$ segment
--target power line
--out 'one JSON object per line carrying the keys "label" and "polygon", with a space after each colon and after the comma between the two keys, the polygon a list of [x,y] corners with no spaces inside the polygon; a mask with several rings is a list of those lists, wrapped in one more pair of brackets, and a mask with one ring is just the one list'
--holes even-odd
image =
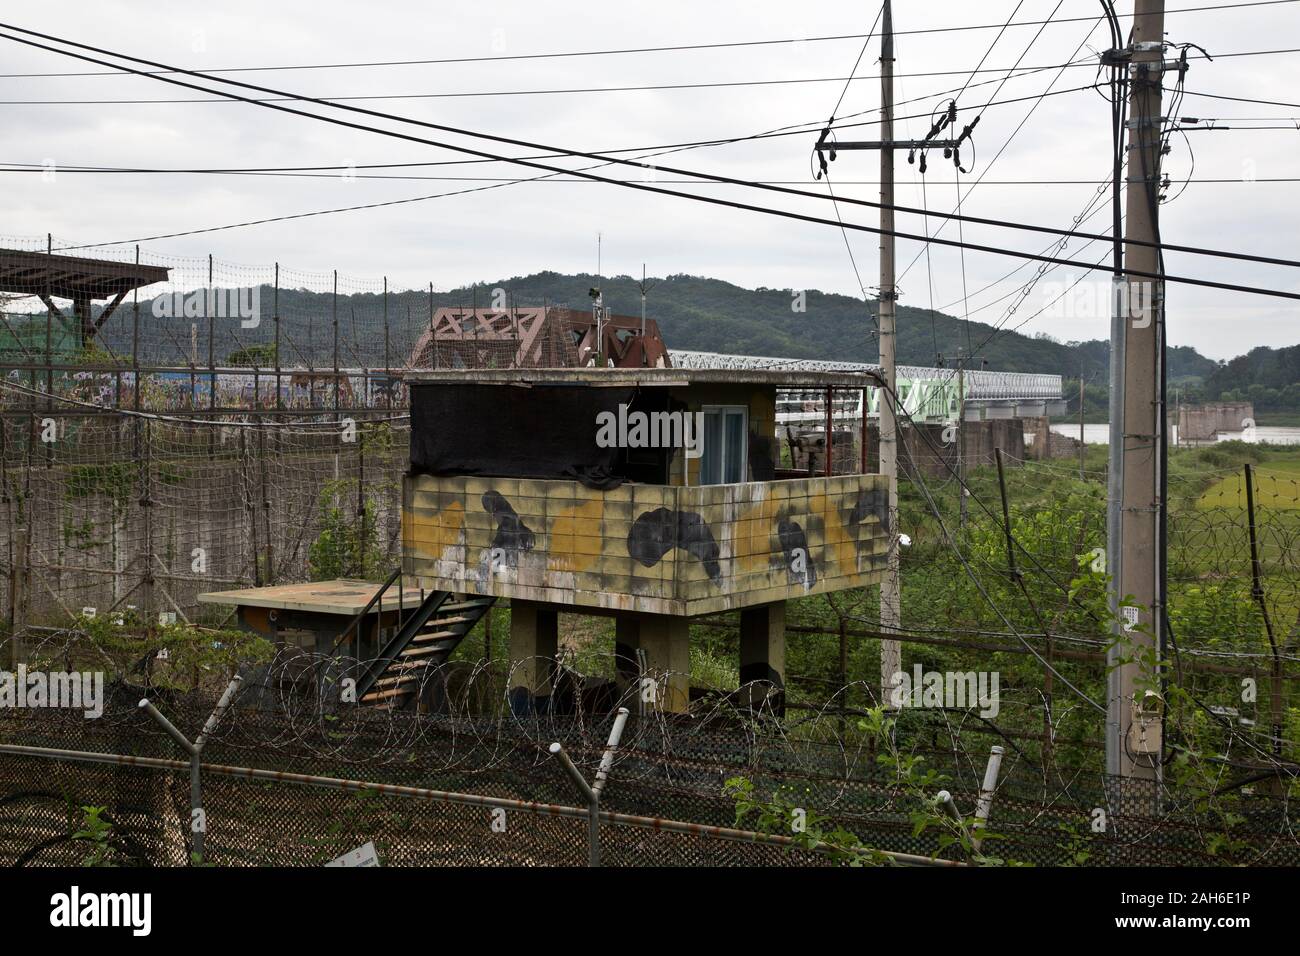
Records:
{"label": "power line", "polygon": [[[526,148],[549,150],[551,155],[595,160],[605,164],[622,164],[657,173],[661,171],[741,186],[757,186],[754,182],[667,166],[659,166],[590,152],[557,148],[522,140],[448,126],[369,109],[333,103],[327,100],[293,94],[232,80],[221,80],[197,71],[182,70],[186,75],[284,97],[295,101],[314,104],[470,137]],[[491,161],[505,162],[545,170],[553,175],[562,174],[578,175],[586,179],[713,202],[718,200],[658,189],[651,186],[590,175],[584,171],[565,169],[534,162],[524,157],[506,157],[475,149],[435,141],[282,106],[275,103],[216,90],[154,73],[151,78],[173,85],[219,94],[232,100],[359,130],[456,151]],[[154,66],[163,66],[155,62],[16,27],[6,27],[67,45]],[[5,39],[89,62],[108,63],[93,57],[61,50],[17,37],[0,34]],[[817,193],[778,187],[758,186],[779,192],[824,200],[830,198]],[[111,64],[120,69],[142,76],[148,75],[133,67]],[[879,204],[858,200],[847,201],[878,208]],[[178,72],[173,67],[167,73]]]}
{"label": "power line", "polygon": [[[970,75],[965,83],[954,99],[960,99],[960,97],[965,91],[970,82],[980,71],[989,56],[1013,19],[1015,15],[1023,4],[1024,0],[1017,0],[1016,6],[1013,9],[1006,22],[998,32],[980,60],[974,70],[970,71]],[[1036,36],[1042,32],[1046,25],[1047,21],[1044,21]],[[1052,18],[1049,16],[1048,21]]]}
{"label": "power line", "polygon": [[858,67],[869,46],[870,40],[875,34],[876,28],[884,11],[884,5],[882,4],[868,32],[844,86],[830,114],[830,119],[827,125],[833,124],[836,115],[856,75]]}
{"label": "power line", "polygon": [[[964,247],[960,252],[961,275],[963,296],[962,302],[964,317],[964,326],[966,337],[968,354],[973,360],[975,352],[971,346],[970,323],[969,300],[967,294],[967,276]],[[962,170],[959,163],[956,163],[957,169],[954,173],[956,192],[956,207],[955,212],[958,217],[962,217],[962,204],[964,198],[959,177]],[[1017,67],[1021,61],[1029,52],[1033,45],[1041,36],[1046,27],[1046,23],[1038,28],[1038,30],[1017,59],[1016,63]],[[995,163],[1023,125],[1023,119],[994,157],[990,167]],[[964,243],[963,218],[958,218],[958,240]],[[1064,0],[1057,0],[1057,3],[1048,17],[1049,22],[1058,13]],[[967,131],[972,130],[983,116],[983,110],[976,115],[975,121],[965,127]],[[998,39],[1003,35],[1001,30],[984,56],[987,57],[991,52]],[[926,251],[927,257],[927,273],[930,267],[929,247],[927,243]],[[1030,115],[1042,101],[1036,100],[1030,111]],[[1061,75],[1059,71],[1049,85],[1049,89]],[[999,85],[994,92],[994,99],[1000,92],[1003,85]],[[1021,7],[1019,2],[1009,19],[1014,18],[1015,13]],[[1094,25],[1089,31],[1089,37],[1095,29]],[[974,185],[979,185],[979,180],[983,178],[983,173]],[[1062,239],[1060,249],[1064,249],[1064,241]],[[1075,54],[1077,57],[1078,49],[1082,48],[1082,44],[1076,49]],[[905,270],[904,275],[910,270],[910,266]],[[963,519],[965,514],[963,498]],[[1005,76],[1003,82],[1007,81]],[[974,163],[972,159],[972,168]],[[942,223],[939,228],[942,228]]]}
{"label": "power line", "polygon": [[[201,72],[184,70],[186,75],[290,98],[294,100],[392,120],[413,125],[530,149],[548,150],[552,155],[588,159],[607,164],[619,164],[652,171],[656,174],[663,172],[710,180],[714,182],[763,189],[808,198],[836,201],[835,197],[809,191],[769,185],[675,167],[649,164],[585,151],[562,149],[532,142],[438,124],[354,106],[341,105],[307,96],[301,96],[237,81],[212,78]],[[594,181],[626,186],[653,192],[661,192],[708,202],[720,203],[725,202],[715,198],[662,190],[646,184],[595,176],[583,170],[564,169],[535,162],[519,157],[505,157],[474,149],[434,141],[295,109],[268,102],[208,88],[155,73],[151,78],[173,85],[217,93],[230,99],[333,124],[448,149],[491,160],[502,161],[544,170],[553,175],[569,174]],[[1059,235],[1074,235],[1072,231],[981,217],[963,216],[955,211],[945,218],[945,222],[951,220]],[[1170,250],[1279,265],[1300,267],[1297,261],[1181,246],[1166,245]],[[154,66],[164,66],[155,62],[36,32],[0,24],[9,28],[71,46]],[[298,214],[284,218],[297,218],[337,211],[355,211],[359,209],[401,204],[475,191],[466,190],[432,197],[421,197],[329,210],[318,213]],[[17,42],[75,58],[96,62],[103,62],[92,57],[48,47],[30,40],[1,35]],[[844,198],[839,201],[875,209],[880,209],[882,204],[866,200]],[[911,214],[928,215],[927,211],[912,207],[896,205],[892,209]],[[270,222],[277,219],[265,219],[247,223],[236,224],[232,227]],[[1018,132],[1032,113],[1032,109],[1012,133],[1012,138]],[[170,238],[194,233],[194,231],[148,238]],[[750,208],[771,213],[776,211],[739,204],[735,208]],[[143,72],[132,67],[118,66],[124,70],[144,76]],[[954,244],[959,248],[979,248],[960,241]],[[874,228],[853,225],[848,227],[877,232]],[[901,238],[916,238],[903,233],[891,233]],[[967,195],[979,184],[978,180],[965,194]],[[1042,99],[1040,95],[1035,98],[1035,108]],[[118,243],[97,243],[93,245],[112,245]],[[1138,244],[1137,240],[1125,240]],[[829,220],[815,220],[825,223]]]}
{"label": "power line", "polygon": [[[667,189],[647,183],[607,178],[583,171],[566,169],[512,157],[501,156],[469,147],[452,145],[407,134],[304,111],[276,104],[259,102],[238,94],[219,91],[163,76],[153,76],[159,81],[226,96],[266,108],[349,128],[544,170],[553,174],[568,174],[633,189],[816,224],[839,226],[838,222],[814,216],[713,197]],[[853,223],[844,227],[875,234],[890,234],[899,238],[931,242],[995,254],[1058,263],[1093,270],[1097,267],[1089,263],[1038,255],[998,247],[920,236]],[[415,125],[527,148],[543,149],[552,148],[516,139],[460,129],[352,106],[339,105],[303,96],[297,100]],[[1141,278],[1159,278],[1193,285],[1300,300],[1300,293],[1246,286],[1192,277],[1146,275],[1130,270],[1129,274]],[[108,66],[143,75],[137,68],[107,62],[87,55],[59,49],[7,34],[0,34],[3,38],[73,58]],[[0,23],[3,27],[68,45],[150,65],[174,69],[165,65],[24,29]],[[574,150],[556,150],[571,156],[644,167],[644,165],[630,160],[615,159]],[[283,91],[267,89],[236,81],[218,80],[196,71],[181,71],[190,76],[281,95]],[[669,171],[740,185],[755,185],[750,182],[660,166]],[[776,187],[763,187],[794,194],[825,198],[815,193],[808,193]],[[120,242],[90,244],[76,248],[120,244]],[[394,205],[407,200],[372,205]],[[1043,226],[1042,231],[1059,232]],[[863,205],[879,205],[856,200]],[[992,224],[1008,224],[987,220]]]}
{"label": "power line", "polygon": [[[1012,292],[989,303],[980,310],[1020,293],[1020,301],[1007,307],[1003,316],[994,323],[989,333],[972,352],[972,356],[1005,332],[1005,323],[1009,321],[1040,279],[1058,267],[1040,265],[1036,273],[1029,281]],[[1080,235],[1077,231],[1081,225],[1106,208],[1103,202],[1107,188],[1112,184],[1109,176],[1099,186],[1073,221],[1074,235]],[[1014,329],[1018,329],[1061,299],[1087,276],[1086,271],[1064,292],[1050,303],[1020,322]],[[1081,252],[1098,241],[1104,241],[1113,246],[1113,236],[1108,237],[1103,234],[1094,239],[1089,239],[1079,251]],[[1070,235],[1060,239],[1048,248],[1063,252]],[[1122,224],[1124,218],[1122,213],[1118,220]],[[1126,161],[1121,167],[1121,173],[1127,165]],[[1106,259],[1104,255],[1098,264]]]}
{"label": "power line", "polygon": [[[272,176],[276,177],[337,179],[340,173],[363,169],[413,167],[497,162],[492,159],[435,163],[376,164],[342,166],[205,169],[77,166],[53,166],[37,163],[0,162],[0,172],[35,174],[54,172],[58,174],[143,174],[155,175],[178,174]],[[373,175],[359,173],[353,178],[389,181],[432,181],[487,182],[506,184],[540,183],[599,184],[587,179],[490,176],[423,176]],[[1297,183],[1300,177],[1260,177],[1256,179],[1199,177],[1168,180],[1172,184],[1220,184]],[[1031,186],[1096,185],[1091,179],[989,180],[980,181],[983,186]],[[753,180],[754,185],[818,185],[815,179],[801,180]],[[730,185],[726,183],[700,182],[694,179],[660,179],[661,183],[705,185]],[[879,185],[879,180],[835,180],[838,185]],[[951,185],[955,180],[928,180],[933,185]],[[698,145],[722,145],[740,140],[721,140]]]}
{"label": "power line", "polygon": [[[519,96],[584,94],[740,88],[845,82],[846,91],[850,83],[881,79],[878,75],[850,76],[844,77],[822,77],[597,87],[378,94],[337,95],[317,97],[332,102],[349,102],[424,99],[487,98]],[[211,98],[150,98],[0,100],[0,106],[96,105],[174,105],[230,103],[229,99],[219,95]],[[1002,75],[1001,82],[1050,69],[1095,68],[1096,62],[1071,62],[1029,67],[978,67],[974,70],[945,70],[900,74],[895,78],[917,78],[990,73]],[[1298,53],[1300,48],[1214,54],[1216,58]],[[260,99],[255,102],[292,102],[304,97],[287,95]],[[149,78],[164,79],[166,75],[190,72],[181,70],[142,72]],[[210,72],[190,75],[206,75],[219,82],[229,82]],[[1189,56],[1189,59],[1204,59],[1204,56]]]}
{"label": "power line", "polygon": [[[211,174],[346,171],[368,169],[431,167],[494,164],[502,160],[476,158],[450,160],[396,163],[269,167],[195,168],[95,167],[75,164],[58,168],[63,171],[90,170],[119,173],[192,173]],[[808,121],[753,134],[724,138],[648,146],[602,149],[592,153],[604,156],[620,153],[659,151],[669,152],[794,136],[803,136],[822,127],[822,122]],[[982,109],[997,105],[1009,105],[1035,99],[1042,95],[1061,95],[1093,89],[1096,85],[1087,85],[1040,94],[990,101],[974,108]],[[836,130],[878,125],[878,120],[839,124],[831,128]],[[516,158],[529,159],[561,158],[571,154],[564,152],[547,152]],[[913,102],[947,95],[949,91],[942,91],[903,102]],[[896,119],[927,118],[930,113],[904,115]],[[9,163],[10,166],[32,165],[45,169],[48,165]],[[978,86],[998,81],[989,80],[973,85]]]}
{"label": "power line", "polygon": [[[363,62],[348,62],[216,68],[206,71],[210,74],[364,68],[425,65],[476,63],[604,56],[801,44],[853,40],[870,40],[874,33],[781,38],[747,41],[728,41],[708,43],[542,53]],[[1040,25],[1050,21],[1028,20],[1009,23],[989,23],[913,29],[895,31],[895,36],[936,34]],[[1167,13],[1208,12],[1289,4],[1300,0],[1259,0],[1251,2],[1170,9]],[[122,76],[120,72],[109,70],[88,72],[0,73],[0,78],[64,78],[94,76]],[[1090,20],[1091,16],[1054,19],[1057,24]],[[174,74],[184,72],[179,70],[151,71],[151,75]]]}
{"label": "power line", "polygon": [[[968,198],[971,192],[980,185],[984,175],[994,166],[1043,101],[1039,98],[1035,100],[1019,123],[999,148],[987,167],[963,195],[959,193],[959,205],[961,199]],[[930,235],[935,237],[951,221],[963,221],[957,217],[961,214],[958,209],[955,209],[944,218]],[[1105,16],[1096,18],[1075,51],[1074,56],[1084,47]],[[919,251],[900,275],[900,282],[916,264],[920,257]],[[1048,93],[1064,71],[1059,71],[1048,84]]]}
{"label": "power line", "polygon": [[[829,172],[822,163],[823,173],[828,194],[831,198],[833,211],[840,226],[840,233],[850,261],[859,293],[863,300],[863,306],[867,307],[868,293],[857,265],[847,231],[844,227],[839,205],[835,200],[835,195]],[[869,31],[868,39],[864,41],[850,74],[850,79],[856,74],[858,66],[866,52],[870,41],[870,35],[874,34],[889,0],[885,0],[881,5]],[[850,83],[847,81],[830,113],[826,126],[827,131],[835,124],[835,116],[850,88]],[[892,19],[886,26],[892,35]],[[823,138],[829,133],[823,132]]]}
{"label": "power line", "polygon": [[1260,105],[1269,105],[1300,109],[1300,103],[1267,100],[1201,92],[1184,89],[1183,96],[1193,96]]}
{"label": "power line", "polygon": [[[467,98],[609,93],[740,88],[836,83],[851,83],[879,79],[878,75],[849,76],[845,77],[818,77],[596,87],[383,94],[333,95],[316,97],[331,102]],[[208,98],[131,98],[0,100],[0,105],[10,106],[95,105],[174,105],[231,103],[229,99],[217,96]],[[1063,67],[1095,67],[1093,63],[1084,62],[1018,68],[1023,71],[1005,79]],[[969,70],[944,70],[909,74],[913,78],[965,75]],[[296,101],[304,97],[287,95],[274,97],[254,98],[252,102],[267,103]],[[1005,74],[1007,68],[987,68],[975,72]],[[210,76],[215,82],[232,82],[210,74],[197,74]],[[165,79],[162,73],[147,73],[150,78]]]}

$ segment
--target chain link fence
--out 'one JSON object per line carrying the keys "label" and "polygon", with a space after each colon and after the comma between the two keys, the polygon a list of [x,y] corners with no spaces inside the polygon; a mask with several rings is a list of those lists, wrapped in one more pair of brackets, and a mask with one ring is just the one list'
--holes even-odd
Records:
{"label": "chain link fence", "polygon": [[[249,679],[201,752],[204,861],[218,865],[320,865],[371,841],[385,865],[583,865],[589,854],[587,808],[547,745],[558,740],[589,780],[601,760],[612,717],[599,714],[517,718],[502,704],[478,713],[460,707],[443,714],[410,714],[326,706],[316,694],[289,691],[265,669]],[[605,865],[828,865],[845,858],[808,849],[782,823],[747,838],[724,830],[745,825],[725,784],[744,777],[764,800],[804,810],[824,832],[840,826],[878,850],[961,863],[960,850],[942,845],[936,827],[916,828],[927,801],[901,780],[874,737],[841,728],[839,717],[779,723],[770,715],[742,713],[717,700],[695,702],[689,715],[633,714],[617,752],[601,807],[600,850]],[[107,688],[105,711],[97,720],[63,709],[0,710],[0,865],[78,863],[88,855],[84,807],[101,807],[122,861],[177,866],[189,860],[193,837],[188,755],[137,704],[145,688],[118,683]],[[1009,754],[994,792],[985,853],[1005,860],[1042,865],[1300,864],[1300,835],[1284,800],[1262,794],[1239,797],[1232,823],[1206,813],[1204,796],[1148,783],[1121,785],[1094,772],[1057,768],[1051,780]],[[937,771],[965,815],[974,813],[984,761],[972,747],[932,747],[931,714],[900,712],[893,740]],[[216,695],[154,688],[150,700],[191,740],[208,720]]]}

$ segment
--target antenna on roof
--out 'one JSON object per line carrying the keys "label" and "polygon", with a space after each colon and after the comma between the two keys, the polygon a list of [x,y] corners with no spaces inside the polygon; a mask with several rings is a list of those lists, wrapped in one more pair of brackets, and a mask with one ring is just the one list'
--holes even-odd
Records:
{"label": "antenna on roof", "polygon": [[603,353],[603,297],[601,287],[603,282],[602,271],[602,234],[598,231],[598,250],[597,285],[589,289],[589,295],[593,301],[593,317],[595,328],[594,364],[598,367],[604,364],[602,353]]}
{"label": "antenna on roof", "polygon": [[641,318],[640,331],[641,357],[643,367],[648,365],[648,356],[645,343],[646,327],[646,308],[648,291],[653,288],[655,284],[647,284],[645,263],[643,261],[643,275],[639,287],[641,302]]}

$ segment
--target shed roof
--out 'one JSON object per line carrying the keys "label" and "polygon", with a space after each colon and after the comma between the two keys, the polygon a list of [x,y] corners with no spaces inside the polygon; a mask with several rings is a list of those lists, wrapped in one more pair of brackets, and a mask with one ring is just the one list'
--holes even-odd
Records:
{"label": "shed roof", "polygon": [[584,367],[580,368],[504,369],[459,369],[410,371],[405,374],[404,380],[415,387],[424,384],[468,384],[531,385],[563,384],[597,386],[634,386],[685,387],[694,384],[748,384],[788,388],[811,387],[840,387],[861,388],[877,385],[880,377],[871,371],[828,371],[764,369],[605,368]]}
{"label": "shed roof", "polygon": [[168,280],[169,270],[165,267],[124,262],[0,248],[0,291],[30,295],[48,295],[66,299],[106,298],[127,293],[136,288]]}

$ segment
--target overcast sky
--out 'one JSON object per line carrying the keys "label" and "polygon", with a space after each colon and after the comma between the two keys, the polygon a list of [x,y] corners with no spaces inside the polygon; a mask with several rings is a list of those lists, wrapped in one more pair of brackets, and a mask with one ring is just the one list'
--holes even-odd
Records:
{"label": "overcast sky", "polygon": [[[591,153],[730,138],[827,120],[864,43],[852,38],[701,50],[478,61],[474,58],[867,34],[879,7],[869,3],[686,2],[242,3],[136,4],[100,1],[15,6],[5,16],[19,26],[197,70],[461,58],[469,62],[247,72],[233,78],[316,97],[383,96],[357,105],[460,128]],[[105,68],[3,41],[4,163],[49,165],[55,174],[4,172],[4,235],[12,240],[55,235],[57,244],[122,241],[339,207],[401,200],[487,185],[486,181],[418,177],[518,178],[542,173],[503,163],[448,164],[466,155],[230,102],[18,104],[14,101],[207,99],[207,95],[132,76],[14,76],[95,71]],[[402,204],[146,242],[155,252],[377,278],[387,274],[393,287],[451,287],[543,270],[595,272],[600,233],[605,274],[703,274],[751,287],[860,291],[840,230],[586,182],[542,181]],[[896,3],[898,112],[900,137],[925,135],[929,114],[966,83],[958,122],[972,120],[990,98],[1020,100],[984,111],[961,177],[964,213],[1066,228],[1109,176],[1109,107],[1095,89],[1037,97],[1094,83],[1094,66],[1044,70],[1001,81],[1010,67],[1055,67],[1110,46],[1096,0]],[[1175,182],[1194,168],[1194,181],[1162,211],[1166,242],[1295,257],[1300,184],[1266,181],[1300,176],[1300,108],[1197,97],[1190,91],[1294,103],[1300,96],[1300,53],[1194,59],[1179,115],[1289,128],[1204,131],[1174,137],[1164,168]],[[1107,336],[1104,300],[1075,289],[1068,302],[1030,319],[1079,274],[1051,271],[1007,314],[1036,268],[1001,256],[967,252],[964,284],[972,317],[1070,341]],[[1300,341],[1295,301],[1170,285],[1170,343],[1192,345],[1213,358]],[[1300,2],[1167,15],[1168,39],[1199,44],[1216,56],[1300,47]],[[789,182],[825,192],[809,173],[813,133],[686,150],[658,162],[748,180]],[[963,267],[958,250],[899,242],[902,303],[963,314]],[[310,176],[85,174],[68,170],[75,165],[186,169],[393,164],[442,164]],[[1299,291],[1297,271],[1169,253],[1168,272]],[[952,165],[932,153],[923,197],[920,174],[899,156],[897,202],[949,212],[958,192]],[[879,118],[878,41],[872,39],[836,115],[847,123]],[[661,171],[658,182],[677,189],[834,218],[832,204],[723,185],[687,185]],[[838,196],[878,199],[878,155],[850,151],[831,166]],[[1044,252],[1052,237],[966,225],[965,241]],[[537,151],[339,113],[361,122],[515,157]],[[765,85],[632,91],[460,96],[454,94],[760,81]],[[867,233],[848,234],[865,286],[878,283],[877,239]],[[933,28],[1004,23],[1013,13],[1016,21],[1058,20],[1050,24],[942,32]],[[1105,244],[1072,240],[1065,254],[1100,261]],[[840,204],[845,220],[875,225],[876,210]],[[1104,203],[1084,228],[1103,232],[1110,214]],[[900,215],[898,229],[922,233],[923,219]],[[615,166],[600,172],[638,180],[648,174]],[[1171,9],[1212,5],[1216,0],[1170,0]],[[878,128],[868,124],[841,136],[875,138]],[[1120,1],[1126,32],[1132,4]],[[958,238],[952,222],[939,235]]]}

